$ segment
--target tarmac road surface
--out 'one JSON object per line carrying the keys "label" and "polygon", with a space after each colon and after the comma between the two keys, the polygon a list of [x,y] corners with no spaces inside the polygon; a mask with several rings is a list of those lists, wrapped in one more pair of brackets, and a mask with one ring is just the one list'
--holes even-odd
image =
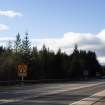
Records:
{"label": "tarmac road surface", "polygon": [[78,82],[70,83],[72,82],[64,83],[52,83],[42,84],[38,84],[27,86],[16,86],[5,88],[1,88],[0,86],[0,104],[3,105],[71,105],[76,102],[80,100],[88,97],[96,93],[104,90],[105,88],[105,84],[104,80],[95,80],[97,81],[92,81]]}

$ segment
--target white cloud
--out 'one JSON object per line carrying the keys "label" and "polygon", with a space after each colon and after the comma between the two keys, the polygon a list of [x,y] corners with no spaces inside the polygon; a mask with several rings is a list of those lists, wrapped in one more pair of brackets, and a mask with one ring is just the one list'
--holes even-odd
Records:
{"label": "white cloud", "polygon": [[3,31],[7,31],[9,28],[7,25],[1,24],[0,25],[0,32]]}
{"label": "white cloud", "polygon": [[62,38],[60,38],[54,39],[56,38],[50,39],[52,38],[44,39],[34,39],[32,40],[34,45],[37,44],[35,45],[42,46],[44,44],[48,47],[53,48],[51,49],[56,49],[60,48],[65,50],[69,49],[73,49],[74,44],[78,44],[78,45],[80,49],[87,49],[87,50],[91,49],[89,50],[93,49],[91,50],[95,49],[93,50],[99,49],[104,46],[104,44],[101,39],[96,36],[98,35],[95,35],[87,33],[78,33],[68,32],[67,34],[66,32]]}
{"label": "white cloud", "polygon": [[75,44],[78,44],[79,49],[86,50],[88,51],[89,50],[95,51],[98,57],[98,59],[100,62],[105,64],[105,30],[101,31],[101,32],[97,34],[85,33],[77,33],[71,32],[65,33],[63,37],[62,38],[54,39],[49,38],[47,39],[33,39],[33,44],[38,46],[39,50],[41,48],[43,44],[44,44],[52,50],[54,50],[56,52],[60,47],[62,51],[68,53],[68,54],[72,53],[73,49]]}
{"label": "white cloud", "polygon": [[0,42],[4,42],[13,41],[16,39],[13,37],[0,37]]}
{"label": "white cloud", "polygon": [[14,44],[15,38],[16,37],[0,37],[0,45],[3,46],[7,46],[9,42],[9,41],[13,44]]}
{"label": "white cloud", "polygon": [[101,31],[97,36],[101,41],[105,42],[105,29]]}
{"label": "white cloud", "polygon": [[22,13],[13,11],[14,10],[10,10],[4,11],[0,10],[0,16],[7,16],[12,18],[18,16],[22,16]]}
{"label": "white cloud", "polygon": [[104,65],[105,63],[105,56],[103,57],[98,57],[98,61],[102,64]]}

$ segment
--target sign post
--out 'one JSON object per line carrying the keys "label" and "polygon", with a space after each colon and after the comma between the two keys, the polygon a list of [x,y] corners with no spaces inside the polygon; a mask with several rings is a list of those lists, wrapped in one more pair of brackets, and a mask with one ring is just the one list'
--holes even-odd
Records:
{"label": "sign post", "polygon": [[22,83],[24,83],[24,77],[28,76],[27,75],[27,71],[28,67],[26,64],[19,64],[18,67],[18,76],[22,78],[21,79]]}

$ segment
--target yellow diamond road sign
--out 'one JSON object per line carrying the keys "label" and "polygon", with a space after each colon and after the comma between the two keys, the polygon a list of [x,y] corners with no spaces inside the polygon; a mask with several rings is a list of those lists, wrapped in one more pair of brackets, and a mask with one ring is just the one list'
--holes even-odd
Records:
{"label": "yellow diamond road sign", "polygon": [[28,68],[26,64],[19,64],[18,67],[18,76],[27,76],[27,68]]}

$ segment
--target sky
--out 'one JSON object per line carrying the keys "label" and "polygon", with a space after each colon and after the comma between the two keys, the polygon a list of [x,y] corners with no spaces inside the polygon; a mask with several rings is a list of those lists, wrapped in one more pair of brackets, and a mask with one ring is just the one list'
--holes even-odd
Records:
{"label": "sky", "polygon": [[79,49],[95,51],[98,57],[99,62],[105,64],[105,5],[105,0],[0,0],[0,43],[5,43],[9,40],[14,40],[15,36],[19,32],[22,37],[24,37],[25,32],[28,31],[30,40],[32,41],[32,45],[36,46],[40,49],[42,46],[44,44],[52,50],[56,52],[60,47],[62,51],[63,51],[67,53],[72,53],[74,46],[74,44],[78,44]]}

